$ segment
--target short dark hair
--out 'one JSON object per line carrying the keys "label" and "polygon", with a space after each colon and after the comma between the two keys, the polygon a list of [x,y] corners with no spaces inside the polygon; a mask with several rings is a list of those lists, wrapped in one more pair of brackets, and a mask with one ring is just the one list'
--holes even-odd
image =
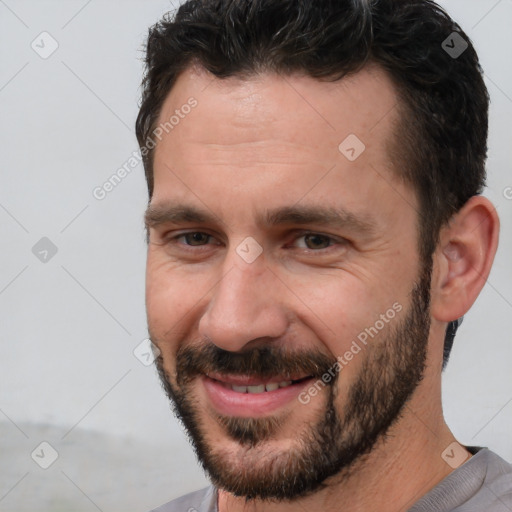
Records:
{"label": "short dark hair", "polygon": [[[180,74],[191,65],[198,65],[219,78],[237,76],[248,79],[256,74],[266,72],[283,74],[304,73],[316,79],[334,81],[359,71],[368,63],[376,64],[386,71],[396,87],[400,100],[398,122],[388,148],[396,173],[411,185],[418,199],[419,250],[423,263],[431,259],[438,242],[440,229],[472,196],[480,194],[485,187],[489,98],[476,52],[469,38],[441,7],[431,0],[188,0],[173,14],[169,13],[149,30],[146,52],[146,70],[142,85],[142,101],[136,124],[137,141],[143,149],[155,130],[163,103]],[[153,192],[153,149],[143,155],[149,197]],[[445,350],[444,363],[449,358]]]}

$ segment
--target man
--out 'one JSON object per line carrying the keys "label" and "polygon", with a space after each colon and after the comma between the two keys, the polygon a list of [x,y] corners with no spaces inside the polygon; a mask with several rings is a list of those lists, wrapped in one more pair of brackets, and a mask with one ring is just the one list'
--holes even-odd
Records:
{"label": "man", "polygon": [[485,179],[488,98],[476,53],[467,36],[435,3],[425,0],[190,0],[150,30],[137,134],[144,160],[150,200],[145,217],[148,230],[147,297],[148,322],[162,384],[189,433],[199,459],[212,481],[212,486],[160,507],[158,511],[423,511],[512,511],[512,467],[490,449],[459,445],[442,417],[441,375],[458,322],[473,304],[488,277],[498,242],[499,221],[493,205],[481,195]]}

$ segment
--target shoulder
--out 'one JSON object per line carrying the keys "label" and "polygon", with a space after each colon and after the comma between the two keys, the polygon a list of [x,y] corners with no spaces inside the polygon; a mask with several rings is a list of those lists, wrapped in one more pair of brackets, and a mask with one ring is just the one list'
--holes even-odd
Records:
{"label": "shoulder", "polygon": [[487,448],[480,448],[468,462],[464,464],[455,472],[454,476],[459,472],[459,488],[468,484],[474,486],[475,490],[474,494],[461,503],[459,507],[453,510],[460,512],[470,512],[476,510],[484,510],[488,512],[506,512],[512,509],[512,465],[497,454]]}
{"label": "shoulder", "polygon": [[495,502],[501,506],[505,504],[512,509],[512,465],[508,462],[492,451],[487,449],[483,451],[486,467],[486,473],[481,492],[486,495],[491,502]]}
{"label": "shoulder", "polygon": [[185,495],[163,505],[149,512],[217,512],[216,497],[217,493],[215,488],[212,485],[205,488]]}
{"label": "shoulder", "polygon": [[408,512],[473,512],[477,511],[496,512],[508,512],[512,510],[512,465],[487,448],[465,446],[474,455],[467,461],[446,477],[411,508]]}

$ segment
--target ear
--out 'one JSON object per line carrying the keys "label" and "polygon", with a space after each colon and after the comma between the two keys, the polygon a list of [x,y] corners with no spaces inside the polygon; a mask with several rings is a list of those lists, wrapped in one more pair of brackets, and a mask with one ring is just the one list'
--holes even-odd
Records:
{"label": "ear", "polygon": [[499,219],[494,206],[489,200],[482,196],[472,196],[458,213],[454,215],[447,225],[441,229],[439,243],[434,255],[434,271],[432,283],[432,293],[431,312],[433,317],[440,322],[448,322],[462,317],[470,308],[478,296],[488,278],[498,245],[499,229]]}

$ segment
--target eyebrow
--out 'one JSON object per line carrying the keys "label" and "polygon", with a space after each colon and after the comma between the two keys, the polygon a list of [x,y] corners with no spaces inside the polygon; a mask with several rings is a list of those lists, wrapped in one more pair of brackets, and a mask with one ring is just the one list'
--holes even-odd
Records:
{"label": "eyebrow", "polygon": [[[376,221],[368,216],[358,216],[341,208],[307,205],[294,205],[268,210],[256,218],[258,224],[271,227],[290,224],[301,225],[314,224],[346,229],[368,235],[372,234],[376,231],[377,225]],[[145,213],[145,220],[146,228],[154,228],[162,224],[170,223],[177,224],[187,223],[210,224],[220,223],[225,224],[220,218],[208,211],[184,204],[150,205]]]}
{"label": "eyebrow", "polygon": [[147,209],[144,215],[146,227],[155,227],[161,224],[168,223],[176,223],[176,224],[189,222],[206,223],[210,223],[218,221],[210,212],[203,211],[191,206],[178,204],[174,205],[153,206],[151,204]]}
{"label": "eyebrow", "polygon": [[275,226],[286,224],[304,225],[309,224],[324,225],[339,228],[349,229],[366,234],[373,234],[376,230],[376,222],[371,219],[367,216],[357,216],[353,213],[339,207],[338,208],[322,206],[295,205],[287,207],[278,208],[266,212],[266,225]]}

